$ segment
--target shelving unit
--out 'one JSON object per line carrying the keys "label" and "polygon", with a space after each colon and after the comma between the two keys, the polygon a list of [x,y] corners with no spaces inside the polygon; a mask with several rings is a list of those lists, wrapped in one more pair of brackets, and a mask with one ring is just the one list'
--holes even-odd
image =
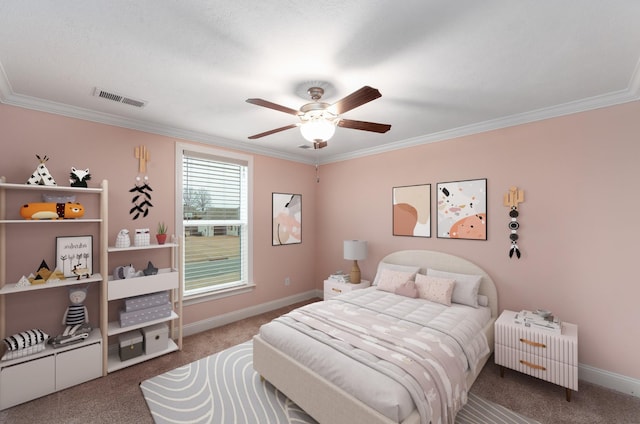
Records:
{"label": "shelving unit", "polygon": [[[96,272],[88,278],[75,279],[71,278],[49,283],[23,286],[7,282],[7,257],[12,254],[17,254],[25,252],[12,253],[7,251],[7,227],[15,225],[26,226],[56,226],[56,235],[59,227],[61,233],[70,229],[70,226],[86,223],[99,224],[100,240],[98,245],[101,252],[106,242],[106,206],[108,194],[108,182],[104,179],[99,188],[86,188],[32,185],[7,183],[5,177],[0,177],[0,340],[6,337],[6,323],[12,317],[7,317],[6,308],[7,297],[21,293],[32,292],[36,295],[41,295],[42,290],[78,285],[99,284],[103,292],[106,262],[101,262],[100,272]],[[103,366],[101,359],[103,333],[100,328],[94,328],[89,337],[84,341],[55,349],[48,345],[42,351],[18,358],[0,361],[0,409],[4,409],[12,406],[101,376]],[[7,212],[7,192],[40,194],[45,193],[61,193],[82,195],[99,196],[100,206],[100,216],[76,219],[44,220],[29,220],[8,217]]]}
{"label": "shelving unit", "polygon": [[[42,290],[79,285],[100,285],[100,322],[87,339],[79,343],[55,349],[48,345],[43,351],[18,358],[0,362],[0,410],[104,375],[110,372],[171,352],[182,349],[182,255],[181,242],[122,248],[108,247],[108,181],[103,180],[99,188],[86,188],[32,185],[7,183],[4,177],[0,177],[0,340],[6,337],[7,314],[6,303],[9,296],[30,292],[41,296]],[[7,251],[7,226],[36,226],[53,233],[48,226],[55,226],[55,235],[67,234],[70,226],[82,224],[98,225],[99,238],[93,249],[99,251],[100,269],[88,278],[70,278],[49,283],[26,286],[7,281],[8,256],[21,253]],[[16,211],[7,214],[7,192],[13,192],[12,197],[30,197],[30,193],[37,195],[46,194],[70,194],[84,196],[99,196],[99,212],[92,214],[86,218],[50,220],[23,220]],[[115,305],[122,298],[169,290],[172,311],[169,317],[123,328],[116,322],[109,322],[110,304]],[[163,322],[170,324],[168,349],[120,362],[116,346],[109,346],[109,338],[131,330],[144,328]],[[138,277],[134,279],[114,280],[109,274],[109,253],[128,251],[133,255],[153,249],[166,249],[170,254],[170,267],[160,269],[157,275]],[[41,201],[34,197],[31,201]]]}
{"label": "shelving unit", "polygon": [[[105,374],[178,350],[182,350],[182,278],[180,273],[182,256],[181,243],[167,243],[162,245],[156,244],[151,244],[147,246],[132,246],[124,248],[108,247],[106,252],[111,253],[127,251],[145,251],[151,249],[170,249],[171,263],[169,268],[159,269],[157,275],[144,276],[128,279],[122,279],[114,280],[112,276],[108,278],[102,302],[102,319],[104,354]],[[172,314],[168,317],[125,327],[121,327],[118,321],[108,322],[109,303],[122,299],[167,290],[171,291],[170,300],[172,307]],[[117,345],[109,346],[108,338],[130,331],[152,326],[164,322],[170,323],[170,335],[167,348],[152,354],[146,354],[124,361],[120,360]]]}

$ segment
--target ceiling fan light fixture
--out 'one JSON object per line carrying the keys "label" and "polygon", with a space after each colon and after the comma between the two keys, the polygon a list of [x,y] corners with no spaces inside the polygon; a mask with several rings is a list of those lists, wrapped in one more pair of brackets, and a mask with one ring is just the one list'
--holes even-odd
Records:
{"label": "ceiling fan light fixture", "polygon": [[326,119],[323,115],[311,116],[308,120],[304,120],[300,126],[300,131],[303,137],[304,138],[311,143],[316,142],[328,141],[334,135],[336,127],[335,120]]}

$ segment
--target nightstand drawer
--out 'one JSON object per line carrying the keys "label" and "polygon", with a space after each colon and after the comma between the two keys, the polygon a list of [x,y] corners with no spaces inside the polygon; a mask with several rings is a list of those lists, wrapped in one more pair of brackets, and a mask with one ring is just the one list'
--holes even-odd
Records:
{"label": "nightstand drawer", "polygon": [[329,288],[325,288],[324,293],[325,299],[328,297],[332,297],[343,293],[345,292],[342,288],[338,287],[333,287]]}
{"label": "nightstand drawer", "polygon": [[328,300],[336,296],[341,294],[350,292],[354,290],[364,289],[370,286],[370,282],[366,280],[362,280],[361,283],[356,284],[350,283],[345,283],[337,281],[331,280],[324,280],[324,300]]}
{"label": "nightstand drawer", "polygon": [[511,348],[500,344],[496,344],[495,353],[495,363],[537,378],[574,390],[578,390],[578,369],[577,365],[571,365],[553,360],[548,357],[542,357],[532,353]]}

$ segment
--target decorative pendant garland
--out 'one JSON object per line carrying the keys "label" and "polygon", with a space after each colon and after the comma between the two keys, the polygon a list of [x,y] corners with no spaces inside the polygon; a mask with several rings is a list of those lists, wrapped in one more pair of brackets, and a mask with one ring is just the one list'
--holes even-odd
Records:
{"label": "decorative pendant garland", "polygon": [[524,194],[522,190],[519,190],[514,186],[510,188],[508,193],[504,195],[504,206],[510,207],[509,215],[510,217],[510,221],[508,225],[510,232],[509,238],[511,242],[511,246],[509,250],[509,257],[512,258],[514,254],[519,260],[521,256],[521,252],[517,242],[519,238],[517,231],[520,225],[517,219],[519,217],[518,204],[524,202]]}
{"label": "decorative pendant garland", "polygon": [[[146,217],[149,212],[149,208],[153,207],[151,200],[151,195],[152,189],[148,183],[148,177],[146,174],[146,164],[150,159],[150,155],[145,146],[135,147],[135,156],[139,163],[139,168],[135,186],[128,191],[131,193],[135,193],[132,202],[134,206],[130,209],[129,213],[133,215],[133,221],[141,216]],[[145,182],[142,185],[141,182]]]}

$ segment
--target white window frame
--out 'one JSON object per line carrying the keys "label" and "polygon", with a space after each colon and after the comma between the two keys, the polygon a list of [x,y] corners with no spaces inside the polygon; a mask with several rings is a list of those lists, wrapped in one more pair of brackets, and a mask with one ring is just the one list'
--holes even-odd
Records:
{"label": "white window frame", "polygon": [[[183,157],[185,153],[225,162],[247,164],[247,197],[246,202],[247,226],[245,245],[247,258],[244,264],[245,268],[244,273],[246,277],[245,281],[232,284],[226,284],[201,290],[187,295],[184,285],[181,289],[183,291],[184,301],[186,305],[248,292],[255,287],[253,276],[253,175],[253,156],[196,144],[176,143],[175,165],[176,173],[176,192],[175,211],[176,221],[175,226],[177,234],[184,235],[183,205]],[[184,264],[184,246],[181,250],[182,258],[180,263]],[[180,269],[183,283],[185,269]]]}

